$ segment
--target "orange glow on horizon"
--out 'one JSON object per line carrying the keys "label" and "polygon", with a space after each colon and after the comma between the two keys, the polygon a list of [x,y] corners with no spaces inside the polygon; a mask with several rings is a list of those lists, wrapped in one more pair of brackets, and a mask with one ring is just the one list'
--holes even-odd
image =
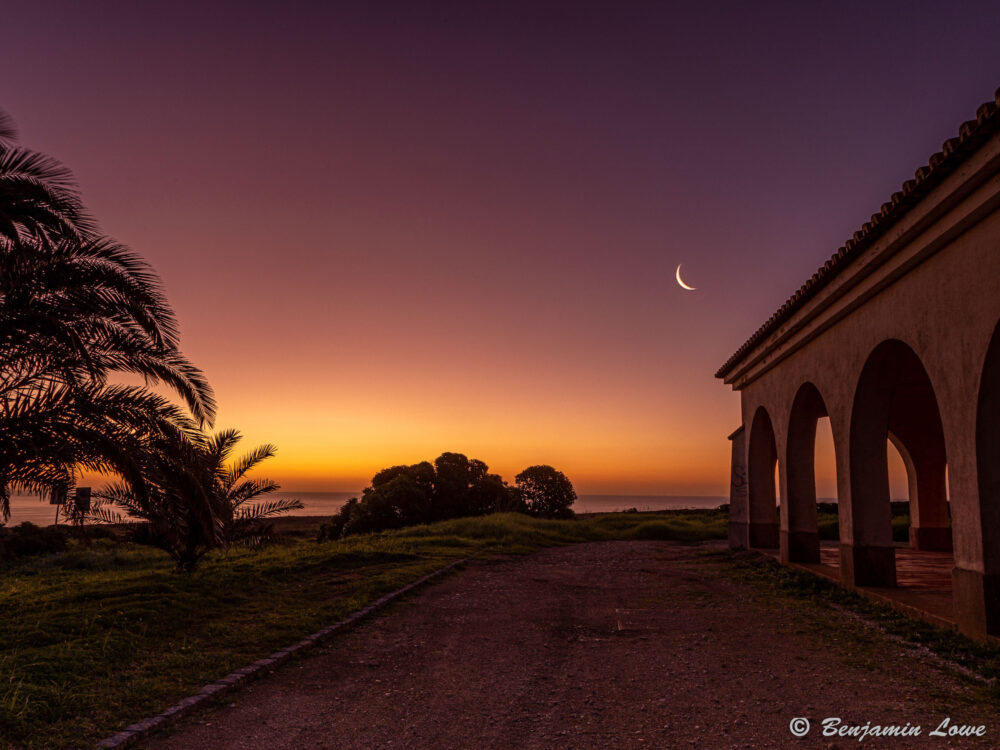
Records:
{"label": "orange glow on horizon", "polygon": [[[6,26],[46,33],[9,33],[3,49],[17,70],[4,78],[3,110],[16,120],[22,144],[63,162],[75,175],[84,203],[106,233],[140,253],[161,278],[182,330],[181,349],[214,386],[221,410],[215,427],[240,429],[243,449],[274,442],[279,454],[260,468],[289,490],[360,491],[378,469],[457,451],[482,460],[508,481],[529,464],[548,463],[567,473],[580,493],[729,494],[730,434],[740,423],[740,398],[712,374],[882,203],[996,82],[995,12],[971,9],[955,16],[942,38],[936,13],[845,12],[833,4],[803,4],[794,14],[776,4],[733,4],[723,24],[714,6],[655,4],[625,13],[574,7],[574,14],[514,4],[452,4],[441,23],[416,4],[303,4],[276,24],[273,8],[256,4],[195,14],[181,4],[63,3],[56,16],[48,4],[19,3],[5,10]],[[819,458],[817,495],[835,494],[832,460]],[[895,60],[931,40],[946,53]],[[856,43],[851,55],[829,55],[847,35]],[[685,291],[675,281],[679,264],[697,290]]]}
{"label": "orange glow on horizon", "polygon": [[274,442],[279,454],[261,467],[261,473],[275,479],[290,491],[360,491],[375,473],[386,466],[432,460],[444,451],[456,451],[481,460],[511,483],[518,472],[532,464],[549,463],[568,475],[580,494],[634,494],[725,495],[728,491],[728,443],[708,427],[698,434],[659,424],[657,418],[637,413],[620,404],[610,413],[595,415],[515,397],[506,405],[486,396],[464,402],[470,414],[425,397],[418,407],[407,409],[400,403],[364,404],[338,409],[335,403],[305,403],[288,399],[279,404],[252,409],[230,393],[217,425],[238,424],[245,437],[241,447],[248,449],[261,442]]}

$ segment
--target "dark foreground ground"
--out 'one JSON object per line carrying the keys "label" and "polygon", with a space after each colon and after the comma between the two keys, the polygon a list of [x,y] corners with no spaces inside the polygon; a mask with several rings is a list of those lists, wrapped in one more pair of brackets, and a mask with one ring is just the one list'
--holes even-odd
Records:
{"label": "dark foreground ground", "polygon": [[[977,746],[1000,746],[1000,720],[992,693],[946,663],[885,635],[848,614],[728,580],[724,564],[704,553],[705,548],[658,542],[610,542],[549,549],[527,557],[475,564],[230,699],[230,704],[201,715],[148,745],[156,749],[271,748],[400,748],[963,747],[974,743],[928,735],[947,716],[956,724],[986,724],[988,734]],[[820,721],[826,717],[841,717],[849,724],[922,725],[923,736],[898,740],[821,737]],[[788,723],[797,716],[810,718],[813,730],[802,740],[791,737]]]}

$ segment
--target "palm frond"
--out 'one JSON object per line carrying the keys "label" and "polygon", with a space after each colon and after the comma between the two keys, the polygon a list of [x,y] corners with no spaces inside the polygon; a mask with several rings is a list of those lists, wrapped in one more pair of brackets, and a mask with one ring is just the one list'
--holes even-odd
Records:
{"label": "palm frond", "polygon": [[303,503],[297,499],[280,499],[265,501],[242,508],[238,517],[242,521],[255,521],[280,515],[295,510],[300,510],[304,508]]}
{"label": "palm frond", "polygon": [[263,461],[276,455],[277,449],[273,444],[264,444],[256,448],[236,461],[226,472],[225,483],[227,487],[232,487],[251,470]]}
{"label": "palm frond", "polygon": [[252,500],[275,492],[280,489],[280,485],[267,479],[252,479],[243,481],[229,489],[227,493],[228,504],[235,510]]}
{"label": "palm frond", "polygon": [[4,111],[0,109],[0,140],[16,141],[18,136],[16,126],[13,119]]}

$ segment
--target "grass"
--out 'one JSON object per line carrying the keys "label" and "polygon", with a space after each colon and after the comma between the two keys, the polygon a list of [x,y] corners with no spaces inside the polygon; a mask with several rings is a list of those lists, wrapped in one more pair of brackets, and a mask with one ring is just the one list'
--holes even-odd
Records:
{"label": "grass", "polygon": [[878,603],[845,589],[822,577],[781,565],[772,558],[752,552],[732,552],[727,550],[707,553],[708,558],[717,562],[728,577],[785,601],[806,602],[824,608],[846,610],[891,636],[915,647],[925,648],[937,656],[991,682],[992,700],[1000,699],[997,683],[1000,679],[1000,646],[974,641],[954,631],[945,629],[906,615],[887,605]]}
{"label": "grass", "polygon": [[[837,513],[821,512],[818,515],[818,531],[820,540],[839,540],[839,522]],[[909,542],[910,519],[908,514],[893,515],[891,520],[893,541],[898,542]]]}
{"label": "grass", "polygon": [[549,521],[513,514],[468,518],[321,544],[308,540],[300,521],[285,543],[254,551],[244,549],[210,555],[196,572],[181,575],[161,552],[103,538],[86,547],[75,543],[64,553],[32,558],[0,568],[0,747],[87,747],[131,722],[155,713],[227,673],[272,652],[455,559],[529,553],[545,547],[581,542],[626,539],[664,539],[690,542],[725,537],[727,518],[719,511],[676,511],[662,514],[630,513],[594,515],[573,520]]}

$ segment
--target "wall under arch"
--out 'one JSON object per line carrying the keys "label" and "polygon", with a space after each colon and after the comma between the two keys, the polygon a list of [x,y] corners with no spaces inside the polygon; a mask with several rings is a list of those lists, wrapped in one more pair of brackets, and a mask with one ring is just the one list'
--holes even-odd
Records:
{"label": "wall under arch", "polygon": [[814,384],[808,382],[799,387],[792,405],[787,434],[785,461],[785,490],[780,534],[782,562],[802,562],[815,563],[821,561],[817,520],[815,469],[815,451],[817,423],[820,418],[828,416],[826,405],[819,391]]}
{"label": "wall under arch", "polygon": [[748,468],[749,502],[748,540],[749,547],[768,549],[779,547],[778,519],[776,503],[775,468],[778,458],[775,436],[772,420],[764,407],[759,407],[754,416],[749,436],[747,470]]}
{"label": "wall under arch", "polygon": [[[916,497],[910,499],[914,519],[926,518],[929,544],[942,546],[946,537],[950,547],[944,479],[946,463],[945,443],[939,408],[931,381],[919,357],[908,345],[897,339],[889,339],[875,347],[861,371],[853,402],[850,435],[852,543],[841,547],[841,563],[848,571],[854,585],[896,585],[895,555],[892,537],[888,471],[886,445],[891,435],[903,448],[904,461],[909,461],[915,478]],[[910,528],[914,538],[922,539],[920,520]]]}
{"label": "wall under arch", "polygon": [[1000,322],[991,337],[984,362],[977,403],[976,434],[976,456],[983,554],[981,571],[956,568],[953,574],[955,592],[968,590],[967,599],[983,603],[981,618],[986,632],[1000,635]]}

